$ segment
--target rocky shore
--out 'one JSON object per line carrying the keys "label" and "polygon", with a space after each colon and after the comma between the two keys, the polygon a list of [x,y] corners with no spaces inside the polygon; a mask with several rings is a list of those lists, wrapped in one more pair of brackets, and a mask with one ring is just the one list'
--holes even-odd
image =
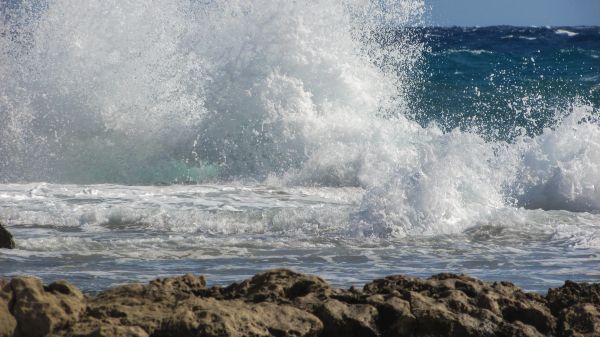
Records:
{"label": "rocky shore", "polygon": [[0,281],[0,337],[77,336],[181,337],[196,336],[410,336],[600,336],[600,285],[568,282],[559,288],[549,290],[546,296],[525,292],[509,282],[488,283],[463,275],[441,274],[425,279],[402,276],[391,276],[368,283],[362,288],[339,289],[331,286],[321,278],[280,269],[259,274],[250,279],[224,287],[207,287],[204,276],[189,275],[154,280],[148,284],[130,284],[109,289],[94,297],[88,297],[68,282],[60,281],[47,285],[33,277],[19,277]]}

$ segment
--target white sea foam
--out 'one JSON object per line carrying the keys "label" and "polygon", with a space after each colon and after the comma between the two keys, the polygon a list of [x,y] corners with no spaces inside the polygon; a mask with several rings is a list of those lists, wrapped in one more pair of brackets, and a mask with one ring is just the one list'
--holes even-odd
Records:
{"label": "white sea foam", "polygon": [[[131,183],[169,181],[187,171],[191,179],[203,179],[203,175],[227,177],[237,176],[264,177],[271,173],[281,173],[303,162],[315,146],[304,132],[324,122],[334,122],[333,116],[346,115],[368,117],[384,111],[399,91],[410,90],[410,72],[418,61],[421,47],[407,34],[389,51],[379,50],[373,34],[380,27],[415,23],[423,9],[420,1],[401,0],[375,5],[368,1],[253,1],[215,1],[207,3],[192,1],[96,1],[76,2],[52,1],[33,15],[24,10],[13,16],[23,19],[7,23],[2,29],[0,78],[5,82],[0,103],[4,112],[0,152],[12,156],[12,161],[3,163],[2,176],[6,180],[117,181]],[[402,111],[405,101],[400,99],[393,104]],[[386,70],[401,70],[391,77]],[[205,162],[214,169],[202,168]]]}
{"label": "white sea foam", "polygon": [[564,29],[558,29],[554,31],[554,32],[559,35],[564,35],[569,37],[573,37],[579,35],[579,33],[574,32]]}
{"label": "white sea foam", "polygon": [[494,52],[482,49],[449,49],[445,51],[444,52],[444,53],[453,54],[469,54],[478,56],[484,54],[494,54]]}
{"label": "white sea foam", "polygon": [[[400,237],[413,234],[458,233],[470,227],[502,220],[510,223],[528,215],[518,207],[593,212],[600,210],[599,131],[596,112],[584,104],[574,105],[572,112],[556,112],[563,119],[537,137],[520,137],[513,143],[489,141],[477,134],[457,130],[445,133],[434,126],[423,127],[410,119],[410,92],[418,82],[418,66],[425,46],[407,32],[390,45],[381,46],[376,36],[390,28],[418,23],[424,7],[422,1],[279,1],[275,0],[241,1],[81,1],[57,0],[3,25],[0,41],[0,80],[8,84],[0,88],[1,134],[0,152],[12,160],[0,162],[0,177],[6,181],[28,181],[154,183],[177,179],[223,183],[258,181],[283,189],[304,187],[352,189],[351,206],[291,207],[272,213],[241,203],[210,198],[194,200],[161,200],[161,207],[151,208],[142,204],[117,207],[103,201],[93,210],[65,204],[55,212],[43,212],[49,191],[41,184],[19,198],[41,201],[23,212],[5,210],[7,219],[40,225],[91,226],[90,230],[123,226],[157,226],[163,230],[225,234],[295,231],[300,223],[307,228],[353,236]],[[100,189],[93,187],[77,192],[93,200]],[[459,50],[477,54],[487,51]]]}

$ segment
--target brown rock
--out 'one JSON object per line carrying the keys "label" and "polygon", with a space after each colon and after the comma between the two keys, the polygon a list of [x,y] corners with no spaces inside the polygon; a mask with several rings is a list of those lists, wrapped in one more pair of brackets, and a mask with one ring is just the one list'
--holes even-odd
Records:
{"label": "brown rock", "polygon": [[318,336],[324,326],[319,319],[311,314],[288,305],[279,305],[267,302],[252,304],[246,303],[240,300],[217,300],[210,298],[197,298],[188,301],[173,315],[165,323],[154,335],[161,336],[204,336],[208,337],[227,336],[231,337],[254,336]]}
{"label": "brown rock", "polygon": [[543,337],[548,336],[542,334],[532,326],[523,323],[519,321],[516,321],[510,324],[501,324],[500,329],[498,332],[497,336],[502,337]]}
{"label": "brown rock", "polygon": [[563,336],[595,337],[600,336],[600,310],[598,306],[590,303],[584,303],[580,304],[576,304],[563,311],[560,316],[561,326],[561,331]]}
{"label": "brown rock", "polygon": [[320,318],[324,325],[324,335],[329,336],[346,336],[350,337],[355,336],[360,337],[379,336],[378,329],[376,323],[378,312],[374,306],[367,304],[347,304],[334,299],[326,301],[315,313]]}
{"label": "brown rock", "polygon": [[531,330],[522,328],[523,325],[532,326],[540,335],[552,334],[556,328],[556,319],[545,305],[545,299],[539,296],[524,293],[517,287],[509,283],[500,283],[488,284],[473,278],[462,275],[440,274],[427,279],[414,278],[401,276],[393,276],[377,280],[364,286],[364,291],[368,294],[382,294],[402,299],[410,303],[410,315],[398,312],[394,316],[394,322],[406,321],[401,331],[409,331],[417,336],[494,336],[511,331]]}
{"label": "brown rock", "polygon": [[0,222],[0,250],[1,248],[10,249],[14,249],[15,247],[15,243],[12,235]]}
{"label": "brown rock", "polygon": [[204,293],[206,286],[206,279],[202,276],[196,276],[191,274],[187,274],[180,277],[160,278],[149,283],[149,292],[152,293],[155,298],[160,298],[168,296],[178,300],[187,298]]}
{"label": "brown rock", "polygon": [[311,294],[327,292],[331,287],[322,279],[315,276],[306,275],[283,269],[278,269],[258,274],[249,280],[244,281],[239,284],[235,283],[222,290],[222,293],[225,298],[244,298],[254,302],[271,301],[275,300],[280,301],[287,301]]}
{"label": "brown rock", "polygon": [[[411,307],[409,302],[398,297],[394,297],[392,296],[381,302],[377,305],[379,313],[379,324],[383,329],[385,331],[384,336],[411,336],[415,334],[417,320],[411,311]],[[370,298],[370,302],[375,299]]]}
{"label": "brown rock", "polygon": [[9,308],[9,304],[12,298],[12,292],[7,284],[5,284],[3,280],[0,280],[0,337],[12,337],[16,329],[17,325],[16,319],[11,315]]}
{"label": "brown rock", "polygon": [[566,281],[562,287],[558,288],[549,289],[548,293],[546,297],[549,306],[555,315],[559,313],[562,310],[578,303],[591,303],[596,305],[600,305],[600,284],[577,283],[570,281]]}
{"label": "brown rock", "polygon": [[162,293],[159,288],[151,285],[133,284],[120,286],[101,293],[95,298],[88,302],[87,317],[81,321],[85,326],[94,325],[96,321],[106,322],[118,326],[138,326],[149,334],[159,329],[164,319],[165,313],[172,312],[177,301],[173,295],[167,292]]}
{"label": "brown rock", "polygon": [[9,285],[11,289],[13,298],[13,302],[11,311],[17,322],[17,332],[24,336],[32,337],[45,336],[58,330],[66,328],[78,320],[85,310],[86,306],[86,300],[79,290],[65,281],[59,281],[44,287],[39,279],[30,277],[18,277],[11,280]]}
{"label": "brown rock", "polygon": [[320,278],[280,269],[259,274],[248,280],[223,288],[219,287],[207,288],[204,277],[191,275],[158,279],[146,284],[131,284],[110,289],[91,299],[86,298],[74,287],[63,281],[44,286],[35,278],[17,277],[8,282],[0,280],[0,337],[54,336],[73,337],[97,337],[246,336],[298,337],[303,336],[364,336],[461,337],[465,336],[536,337],[549,336],[600,337],[600,285],[568,282],[561,288],[551,289],[546,297],[524,291],[509,282],[487,283],[463,275],[441,274],[425,279],[400,276],[392,276],[370,282],[361,290],[353,288],[346,290],[333,288]]}
{"label": "brown rock", "polygon": [[269,303],[249,304],[241,300],[219,300],[212,298],[203,297],[207,292],[205,278],[187,275],[182,277],[159,279],[151,282],[147,285],[133,284],[111,289],[100,294],[89,303],[88,310],[89,316],[71,329],[66,336],[84,335],[82,331],[89,334],[91,329],[101,322],[115,326],[138,327],[150,335],[156,336],[316,336],[322,329],[322,324],[316,317],[309,313],[288,305]]}
{"label": "brown rock", "polygon": [[62,332],[70,337],[148,337],[148,335],[142,328],[135,326],[126,326],[112,325],[104,323],[98,323],[89,325],[81,324],[72,328],[67,332]]}
{"label": "brown rock", "polygon": [[600,336],[600,284],[577,283],[570,281],[566,281],[564,285],[559,288],[549,289],[548,293],[546,297],[548,304],[554,315],[558,317],[558,328],[560,336]]}

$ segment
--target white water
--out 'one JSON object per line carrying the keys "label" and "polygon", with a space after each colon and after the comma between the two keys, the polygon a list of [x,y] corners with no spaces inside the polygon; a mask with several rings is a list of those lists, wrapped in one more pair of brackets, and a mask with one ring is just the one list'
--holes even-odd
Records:
{"label": "white water", "polygon": [[[372,32],[419,23],[424,6],[417,0],[374,2],[353,0],[285,1],[268,0],[246,1],[82,1],[56,0],[46,2],[28,1],[0,27],[0,175],[0,218],[25,239],[3,265],[24,259],[32,264],[22,270],[10,264],[11,272],[44,273],[35,269],[48,257],[83,259],[90,264],[115,258],[120,261],[196,260],[206,253],[237,259],[233,266],[261,255],[260,250],[309,249],[302,254],[316,255],[322,247],[331,248],[330,259],[363,246],[365,240],[390,249],[370,256],[379,261],[389,255],[395,264],[407,257],[389,250],[414,249],[419,259],[437,251],[429,236],[440,234],[454,235],[451,257],[432,262],[428,271],[453,267],[469,261],[457,246],[492,254],[478,245],[482,236],[496,241],[498,254],[538,257],[548,250],[555,257],[565,254],[560,246],[594,251],[600,247],[600,131],[597,114],[585,104],[574,105],[571,111],[556,111],[557,125],[535,137],[517,137],[513,143],[487,141],[476,133],[457,131],[444,133],[434,126],[423,127],[411,120],[410,89],[419,84],[419,67],[424,45],[408,33],[388,47],[381,47]],[[93,183],[148,184],[176,181],[209,182],[208,186],[129,187]],[[577,278],[598,278],[581,270],[597,261],[591,257],[569,269]],[[101,270],[110,274],[114,264],[87,268],[87,275]],[[528,280],[533,287],[553,282]],[[47,181],[60,184],[38,184],[31,181]]]}
{"label": "white water", "polygon": [[207,274],[212,282],[223,283],[241,279],[261,270],[283,266],[322,275],[338,285],[358,284],[391,273],[429,274],[444,271],[465,272],[490,280],[509,279],[528,289],[539,290],[560,284],[564,279],[595,281],[600,277],[596,267],[600,262],[597,248],[600,242],[598,214],[502,208],[482,217],[464,232],[450,235],[396,237],[378,227],[370,231],[355,221],[366,193],[360,188],[341,188],[307,187],[285,188],[268,186],[214,185],[147,187],[127,187],[118,185],[6,184],[0,186],[0,217],[7,220],[17,239],[17,250],[3,251],[0,259],[3,275],[34,274],[48,280],[66,278],[91,292],[113,284],[135,280],[146,281],[156,276],[192,272]]}

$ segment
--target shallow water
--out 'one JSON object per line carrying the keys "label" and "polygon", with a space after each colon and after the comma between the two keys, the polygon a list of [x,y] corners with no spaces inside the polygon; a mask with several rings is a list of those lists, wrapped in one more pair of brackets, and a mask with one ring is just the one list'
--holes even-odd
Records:
{"label": "shallow water", "polygon": [[[12,184],[0,186],[0,217],[8,220],[10,229],[17,238],[17,250],[1,252],[0,265],[4,276],[27,274],[37,275],[47,281],[66,278],[89,293],[116,284],[190,272],[207,275],[211,284],[223,284],[240,280],[265,269],[285,267],[322,276],[332,283],[341,286],[360,285],[376,277],[397,273],[424,276],[440,272],[468,273],[486,280],[510,280],[529,290],[543,291],[568,279],[583,281],[600,281],[600,249],[596,248],[600,239],[600,215],[562,211],[502,210],[487,222],[456,234],[394,238],[365,234],[359,225],[352,226],[352,218],[363,191],[357,188],[282,188],[265,186],[223,185],[143,187],[109,185],[89,185]],[[507,217],[516,223],[501,225]]]}

